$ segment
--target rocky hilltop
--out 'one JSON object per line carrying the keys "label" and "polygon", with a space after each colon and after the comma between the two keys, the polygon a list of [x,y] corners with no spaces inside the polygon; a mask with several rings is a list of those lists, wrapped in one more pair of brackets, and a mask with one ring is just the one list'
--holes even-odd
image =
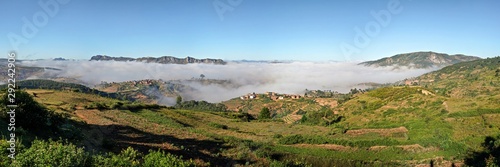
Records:
{"label": "rocky hilltop", "polygon": [[221,59],[208,59],[210,58],[202,59],[198,59],[190,57],[182,58],[178,58],[170,56],[164,56],[156,58],[154,57],[128,58],[130,57],[114,57],[103,55],[98,55],[91,57],[90,61],[112,61],[110,60],[117,61],[133,61],[150,63],[171,64],[185,64],[196,63],[217,64],[223,65],[227,63]]}
{"label": "rocky hilltop", "polygon": [[481,59],[481,58],[473,56],[469,56],[460,54],[450,55],[442,53],[430,52],[415,52],[411,53],[398,54],[392,57],[388,57],[373,61],[368,61],[359,64],[361,65],[377,67],[392,66],[406,66],[412,68],[425,68],[438,67],[442,67],[454,64],[461,62],[465,62],[470,61]]}

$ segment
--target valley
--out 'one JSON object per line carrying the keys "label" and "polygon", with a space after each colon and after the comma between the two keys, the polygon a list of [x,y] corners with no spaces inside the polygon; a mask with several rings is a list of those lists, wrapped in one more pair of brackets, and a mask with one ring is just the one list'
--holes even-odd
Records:
{"label": "valley", "polygon": [[[170,161],[189,166],[420,166],[462,166],[488,163],[485,158],[497,156],[498,146],[484,147],[490,140],[497,141],[500,133],[500,93],[498,71],[500,64],[500,57],[455,64],[411,79],[415,83],[382,85],[368,89],[352,89],[346,93],[329,90],[305,90],[303,94],[294,94],[274,92],[249,93],[218,103],[185,99],[179,92],[193,89],[182,83],[191,82],[208,85],[215,84],[230,87],[240,87],[228,81],[202,78],[176,81],[140,80],[117,83],[104,82],[94,89],[82,85],[43,80],[27,80],[19,82],[20,106],[37,106],[38,109],[26,108],[19,111],[20,118],[42,112],[47,112],[46,118],[49,123],[42,121],[33,126],[19,122],[20,143],[24,148],[19,151],[19,160],[3,159],[1,165],[12,164],[20,166],[29,162],[29,153],[38,142],[59,145],[59,149],[80,148],[85,151],[72,158],[83,161],[81,166],[95,166],[117,164],[124,166],[141,166],[149,162],[152,155],[163,155],[153,161],[158,161],[167,156]],[[172,98],[171,105],[157,105],[162,96]],[[2,139],[0,148],[5,149],[9,143]],[[37,127],[48,127],[42,134]],[[155,88],[152,92],[157,94],[147,94],[147,89]],[[1,124],[6,126],[6,120],[2,119]],[[6,103],[3,93],[2,103]],[[6,129],[2,129],[2,134],[6,134]]]}

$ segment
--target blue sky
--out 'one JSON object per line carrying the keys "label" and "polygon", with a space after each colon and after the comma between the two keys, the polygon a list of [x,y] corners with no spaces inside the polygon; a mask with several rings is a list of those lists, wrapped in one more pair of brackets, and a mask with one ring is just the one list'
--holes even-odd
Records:
{"label": "blue sky", "polygon": [[[371,60],[403,53],[418,51],[433,51],[452,54],[459,53],[484,57],[500,56],[500,0],[443,0],[439,1],[423,0],[311,0],[243,0],[238,4],[230,4],[239,0],[167,0],[163,1],[115,0],[72,0],[65,4],[58,3],[58,11],[51,17],[37,2],[59,2],[55,0],[1,0],[0,5],[0,51],[6,53],[16,47],[20,58],[37,59],[60,57],[78,59],[88,59],[94,55],[101,54],[113,56],[138,57],[150,56],[157,57],[167,55],[179,57],[218,58],[229,60],[311,60],[315,61],[332,60],[336,61],[355,60]],[[379,25],[378,33],[373,33],[368,38],[370,42],[362,46],[354,44],[358,35],[355,26],[366,34],[366,25]],[[370,12],[389,11],[391,19],[385,27]],[[25,24],[23,17],[39,31],[24,36],[22,31]],[[388,5],[399,1],[400,12],[390,13]],[[347,45],[354,47],[356,51],[348,54],[341,50]],[[44,13],[47,19],[46,25],[33,23],[34,15],[42,24]],[[13,35],[24,43],[12,44]],[[214,1],[219,9],[233,9],[218,14]]]}

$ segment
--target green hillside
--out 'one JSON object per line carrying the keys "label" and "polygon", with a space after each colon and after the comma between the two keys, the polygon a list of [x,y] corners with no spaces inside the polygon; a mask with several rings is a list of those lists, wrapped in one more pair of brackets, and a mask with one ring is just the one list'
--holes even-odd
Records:
{"label": "green hillside", "polygon": [[368,61],[359,64],[361,65],[378,67],[393,66],[397,67],[404,66],[415,68],[423,68],[442,67],[462,62],[471,61],[480,59],[479,57],[469,56],[464,55],[460,54],[454,55],[450,55],[442,53],[428,52],[411,52],[413,53],[398,54],[391,57],[388,57],[373,61]]}

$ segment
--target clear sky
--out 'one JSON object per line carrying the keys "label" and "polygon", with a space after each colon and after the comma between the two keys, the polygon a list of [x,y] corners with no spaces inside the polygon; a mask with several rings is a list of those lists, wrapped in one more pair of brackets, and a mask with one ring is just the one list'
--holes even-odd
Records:
{"label": "clear sky", "polygon": [[[6,53],[16,47],[20,58],[39,59],[60,57],[78,59],[89,59],[92,55],[102,54],[112,56],[139,57],[150,56],[156,57],[168,55],[179,57],[218,58],[229,60],[312,60],[316,61],[329,60],[339,61],[352,60],[371,60],[403,53],[418,51],[433,51],[452,54],[459,53],[484,57],[500,56],[500,0],[399,0],[399,6],[395,0],[207,0],[152,0],[148,1],[132,0],[71,0],[64,5],[56,0],[1,0],[0,5],[0,51]],[[390,21],[385,17],[381,17],[384,21],[380,22],[370,13],[382,10],[389,12]],[[369,43],[356,44],[356,40],[359,35],[355,27],[368,36]],[[58,7],[50,6],[45,10],[39,2],[58,2]],[[31,25],[37,30],[34,34],[30,29],[25,25]],[[391,12],[389,6],[396,6],[397,12]],[[346,54],[345,46],[351,46],[349,51],[355,51]]]}

